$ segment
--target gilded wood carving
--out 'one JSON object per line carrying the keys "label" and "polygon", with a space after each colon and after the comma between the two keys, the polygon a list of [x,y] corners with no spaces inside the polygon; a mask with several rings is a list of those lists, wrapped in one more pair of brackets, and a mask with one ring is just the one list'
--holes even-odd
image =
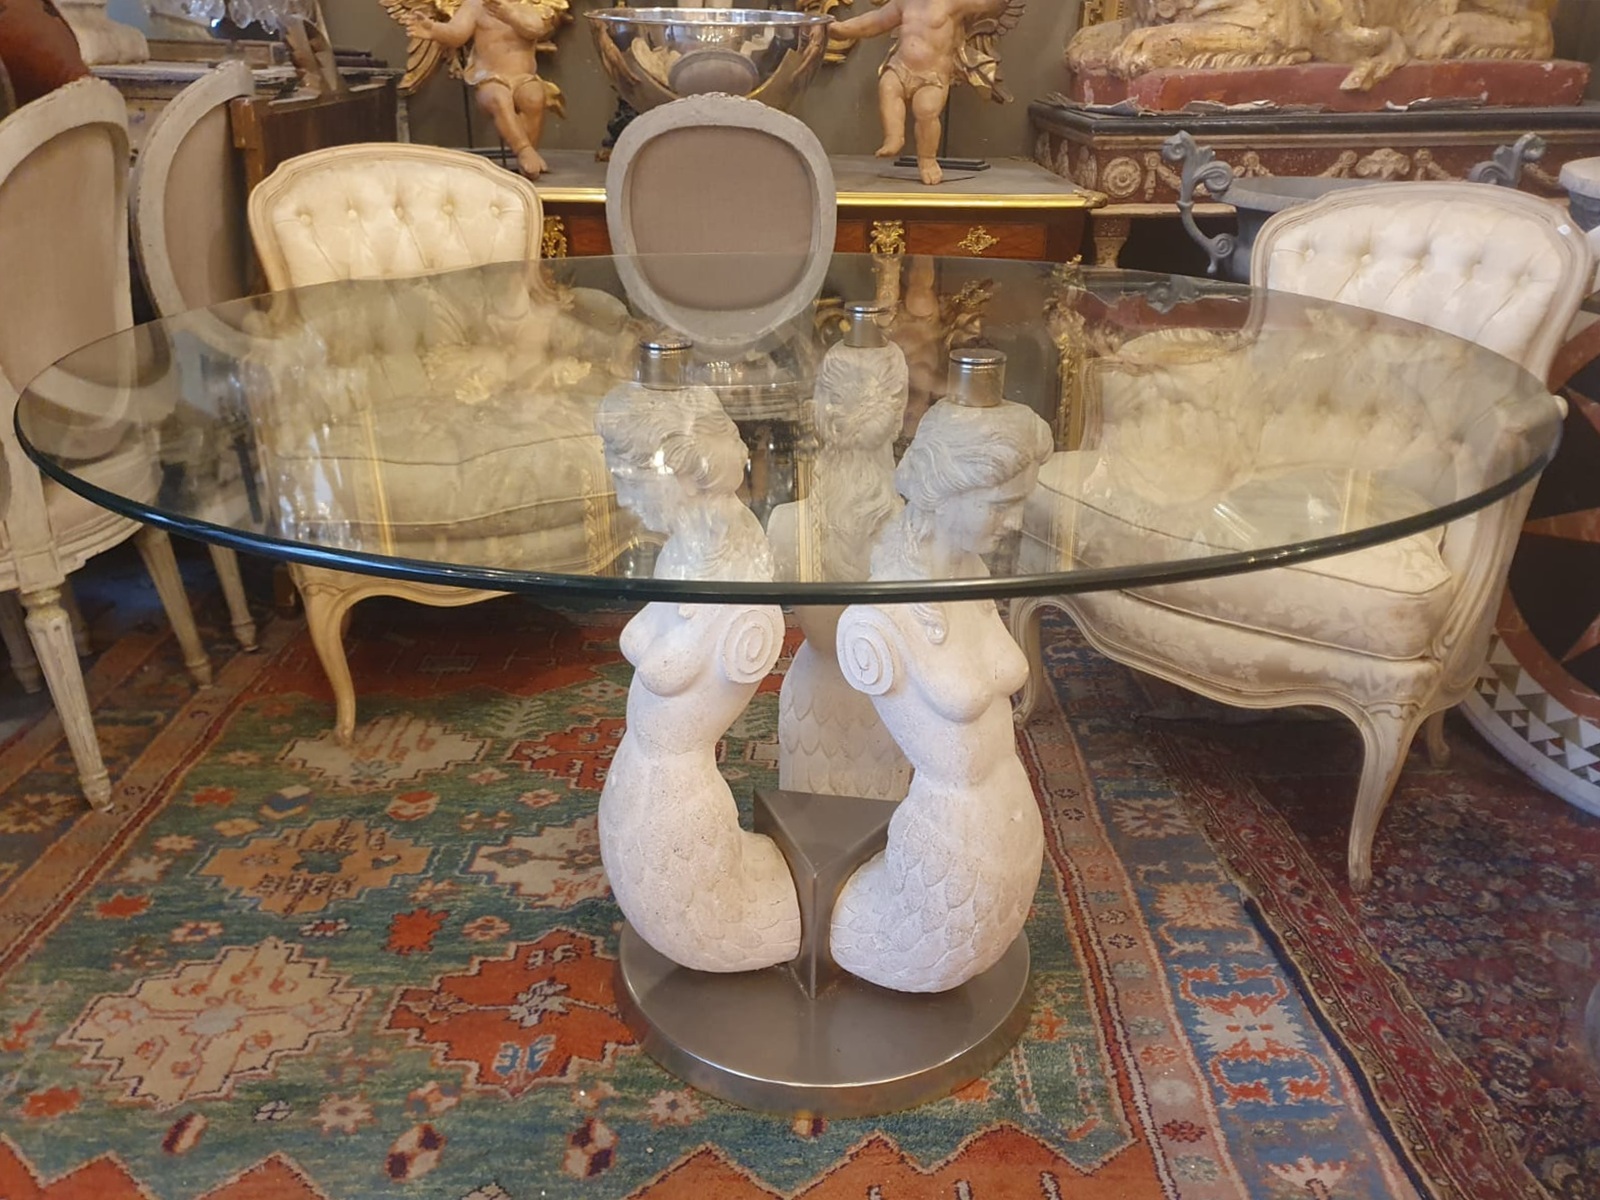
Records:
{"label": "gilded wood carving", "polygon": [[1104,72],[1127,78],[1156,70],[1286,65],[1314,62],[1345,63],[1351,68],[1341,87],[1364,91],[1410,61],[1452,59],[1548,59],[1554,51],[1551,18],[1556,0],[1132,0],[1127,16],[1084,25],[1067,46],[1067,63],[1076,73]]}

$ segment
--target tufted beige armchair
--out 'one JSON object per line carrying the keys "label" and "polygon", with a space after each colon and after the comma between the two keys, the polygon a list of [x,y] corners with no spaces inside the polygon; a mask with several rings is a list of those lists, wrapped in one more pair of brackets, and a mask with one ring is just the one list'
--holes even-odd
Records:
{"label": "tufted beige armchair", "polygon": [[[287,160],[250,193],[248,224],[270,288],[277,290],[348,280],[399,279],[500,262],[532,261],[538,257],[542,234],[542,208],[535,188],[521,177],[465,152],[420,145],[377,143],[332,147]],[[492,598],[501,593],[390,579],[294,564],[289,569],[304,602],[310,635],[335,697],[335,734],[349,744],[356,727],[356,692],[341,638],[347,614],[361,599],[385,594],[437,606],[458,606]],[[436,503],[442,491],[418,474],[433,455],[415,420],[385,442],[383,469],[388,479],[417,478],[419,486],[395,489],[424,511],[374,534],[384,544],[426,534],[462,536],[459,520],[467,512],[482,515],[499,506],[495,497],[478,494],[499,477],[490,471],[445,487],[450,505]],[[547,442],[553,454],[564,457],[576,452],[566,430],[502,429],[495,452],[524,463]],[[370,313],[356,312],[344,336],[334,337],[333,351],[367,364],[378,350],[361,342],[381,334]],[[284,427],[271,432],[287,487],[295,487],[294,440]],[[337,309],[338,295],[331,291],[315,310]],[[591,447],[597,478],[605,478],[598,445]],[[411,364],[416,379],[427,377],[420,364]],[[566,518],[558,509],[545,515],[558,522]]]}
{"label": "tufted beige armchair", "polygon": [[326,148],[285,161],[249,194],[249,228],[271,290],[349,279],[397,278],[499,262],[537,259],[542,235],[542,208],[534,185],[478,156],[438,147],[396,143],[369,143]]}
{"label": "tufted beige armchair", "polygon": [[[1277,215],[1262,229],[1252,261],[1253,285],[1350,304],[1445,330],[1505,355],[1505,376],[1456,343],[1407,341],[1403,326],[1360,327],[1359,314],[1325,309],[1295,336],[1269,336],[1274,303],[1257,293],[1254,331],[1205,353],[1163,334],[1141,336],[1093,365],[1102,402],[1091,440],[1046,466],[1024,522],[1025,553],[1058,553],[1063,523],[1074,524],[1073,555],[1087,565],[1130,553],[1111,539],[1160,536],[1226,546],[1230,520],[1291,526],[1324,489],[1329,512],[1352,500],[1341,481],[1319,475],[1319,462],[1349,461],[1354,446],[1387,484],[1360,498],[1401,516],[1420,511],[1429,478],[1470,481],[1471,472],[1492,470],[1500,447],[1552,413],[1555,401],[1538,398],[1539,410],[1501,399],[1529,394],[1515,363],[1542,380],[1591,277],[1590,251],[1563,210],[1523,193],[1475,184],[1420,184],[1344,191]],[[1358,726],[1365,749],[1348,846],[1348,876],[1358,890],[1370,884],[1372,839],[1415,734],[1426,722],[1430,754],[1443,757],[1442,714],[1469,692],[1485,653],[1492,620],[1533,486],[1486,509],[1398,541],[1286,568],[1134,590],[1013,601],[1010,624],[1038,673],[1040,605],[1053,605],[1072,615],[1086,638],[1108,656],[1225,703],[1256,709],[1315,704],[1341,712]],[[1101,505],[1083,503],[1085,475],[1111,462],[1120,468]],[[1038,691],[1033,679],[1017,713],[1025,721]]]}

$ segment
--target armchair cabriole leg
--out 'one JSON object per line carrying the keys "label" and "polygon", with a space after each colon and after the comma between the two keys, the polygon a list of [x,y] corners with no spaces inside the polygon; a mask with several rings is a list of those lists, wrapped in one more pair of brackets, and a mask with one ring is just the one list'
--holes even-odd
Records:
{"label": "armchair cabriole leg", "polygon": [[1020,728],[1031,719],[1040,695],[1043,674],[1041,628],[1042,608],[1055,603],[1049,596],[1041,597],[1016,597],[1009,602],[1007,621],[1009,631],[1028,661],[1029,672],[1013,711],[1013,721]]}
{"label": "armchair cabriole leg", "polygon": [[334,696],[335,704],[335,735],[339,745],[348,746],[352,743],[356,721],[356,694],[343,642],[343,635],[353,601],[336,588],[318,586],[314,569],[300,568],[292,571],[300,592],[311,640]]}
{"label": "armchair cabriole leg", "polygon": [[1351,886],[1358,893],[1367,891],[1372,881],[1371,853],[1376,828],[1392,794],[1409,749],[1423,718],[1414,711],[1369,710],[1362,711],[1354,718],[1363,739],[1364,755],[1348,846],[1348,869]]}
{"label": "armchair cabriole leg", "polygon": [[1445,720],[1447,710],[1441,710],[1430,715],[1425,722],[1423,728],[1430,765],[1436,768],[1447,767],[1451,758],[1451,750],[1445,735]]}

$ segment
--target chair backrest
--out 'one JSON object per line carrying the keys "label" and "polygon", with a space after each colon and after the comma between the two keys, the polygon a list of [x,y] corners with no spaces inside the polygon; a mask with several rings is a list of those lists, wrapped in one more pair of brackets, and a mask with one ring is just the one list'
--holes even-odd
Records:
{"label": "chair backrest", "polygon": [[59,582],[39,475],[23,453],[12,429],[12,415],[21,389],[43,369],[84,344],[132,326],[127,243],[127,184],[129,156],[125,101],[113,86],[94,78],[73,81],[22,107],[0,123],[0,442],[11,487],[4,520],[22,585]]}
{"label": "chair backrest", "polygon": [[[697,256],[697,261],[624,258],[618,266],[632,299],[649,315],[698,340],[722,341],[762,334],[795,316],[813,301],[828,268],[836,231],[836,192],[831,168],[821,143],[804,123],[757,101],[720,95],[701,95],[678,100],[643,113],[629,124],[614,146],[606,177],[608,231],[614,253],[625,256]],[[717,263],[716,254],[744,256]]]}
{"label": "chair backrest", "polygon": [[1583,235],[1563,208],[1515,190],[1468,183],[1409,183],[1401,186],[1347,190],[1279,213],[1263,225],[1252,254],[1252,284],[1354,305],[1416,321],[1479,343],[1521,364],[1542,380],[1589,283],[1593,266]]}
{"label": "chair backrest", "polygon": [[182,90],[161,112],[148,131],[130,184],[133,237],[137,259],[151,303],[162,317],[246,295],[249,248],[248,233],[239,218],[244,189],[242,163],[231,139],[228,106],[233,99],[254,94],[252,70],[242,62],[228,62]]}
{"label": "chair backrest", "polygon": [[405,143],[366,143],[326,148],[285,161],[251,192],[248,204],[249,228],[270,288],[274,290],[346,279],[394,278],[538,257],[543,228],[542,209],[536,189],[522,177],[467,152]]}

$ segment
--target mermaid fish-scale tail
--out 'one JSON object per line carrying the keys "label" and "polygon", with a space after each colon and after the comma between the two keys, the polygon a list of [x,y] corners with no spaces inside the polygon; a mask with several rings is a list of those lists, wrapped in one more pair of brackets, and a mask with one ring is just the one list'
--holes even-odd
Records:
{"label": "mermaid fish-scale tail", "polygon": [[800,920],[793,879],[781,852],[769,838],[739,829],[730,795],[726,820],[701,819],[689,830],[668,831],[658,822],[622,829],[601,819],[602,851],[617,899],[634,930],[661,954],[690,969],[718,972],[753,970],[792,960],[799,951]]}
{"label": "mermaid fish-scale tail", "polygon": [[[835,906],[830,931],[830,953],[841,968],[871,982],[900,991],[939,992],[956,987],[994,965],[1022,930],[1037,882],[1039,853],[1019,854],[1000,855],[974,842],[955,837],[918,813],[901,810],[909,819],[902,830],[891,828],[889,849],[865,863],[846,883]],[[1037,836],[1042,850],[1042,828]]]}

